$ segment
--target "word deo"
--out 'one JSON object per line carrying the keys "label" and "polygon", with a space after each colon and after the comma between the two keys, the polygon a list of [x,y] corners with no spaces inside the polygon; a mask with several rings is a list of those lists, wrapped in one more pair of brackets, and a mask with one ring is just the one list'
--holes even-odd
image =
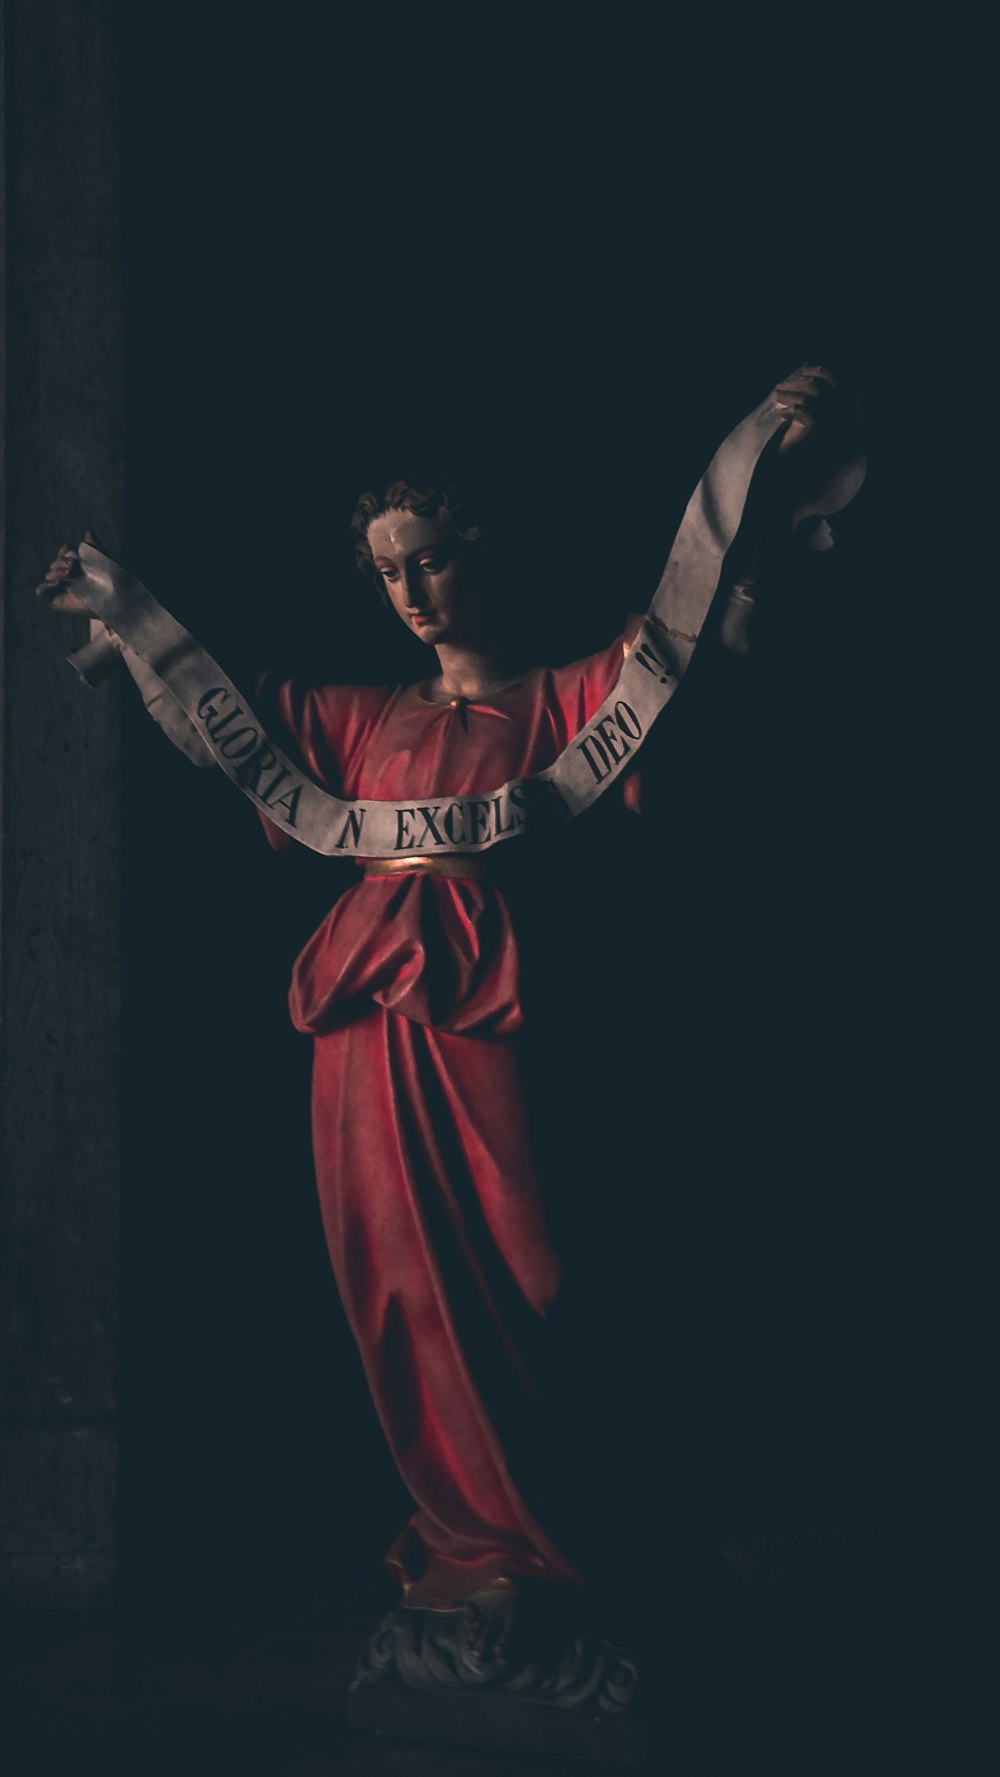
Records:
{"label": "word deo", "polygon": [[611,713],[597,721],[589,734],[577,747],[589,766],[596,782],[600,783],[631,753],[633,745],[642,738],[643,728],[635,712],[629,704],[620,699],[616,702]]}

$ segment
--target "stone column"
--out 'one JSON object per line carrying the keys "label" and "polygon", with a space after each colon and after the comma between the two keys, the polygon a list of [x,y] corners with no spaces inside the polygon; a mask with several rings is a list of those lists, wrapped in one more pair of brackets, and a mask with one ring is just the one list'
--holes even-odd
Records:
{"label": "stone column", "polygon": [[3,1129],[0,1151],[0,1598],[20,1606],[98,1604],[110,1598],[115,1566],[120,850],[119,709],[116,687],[88,694],[65,663],[66,651],[86,638],[85,620],[51,616],[32,598],[32,589],[61,540],[76,540],[89,524],[111,552],[120,547],[123,491],[123,349],[117,109],[117,25],[115,0],[5,0],[2,77],[5,283],[0,284],[0,376],[5,377],[6,453],[0,474],[3,824],[0,858]]}

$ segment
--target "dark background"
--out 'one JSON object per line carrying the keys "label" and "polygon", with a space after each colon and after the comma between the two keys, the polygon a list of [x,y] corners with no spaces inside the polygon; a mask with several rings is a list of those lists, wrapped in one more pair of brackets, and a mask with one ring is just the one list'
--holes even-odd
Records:
{"label": "dark background", "polygon": [[[912,1385],[910,1323],[899,1276],[900,1224],[913,1187],[906,1128],[916,911],[904,890],[916,795],[909,635],[927,569],[900,525],[913,278],[937,224],[935,191],[904,93],[912,48],[765,38],[745,20],[719,38],[608,21],[588,28],[482,15],[270,13],[147,4],[121,10],[126,331],[126,560],[242,682],[264,661],[320,679],[418,676],[423,660],[355,575],[347,524],[357,492],[424,465],[478,475],[521,540],[523,620],[540,654],[570,659],[607,640],[651,593],[688,493],[722,435],[803,357],[849,366],[864,390],[873,467],[832,558],[813,561],[752,662],[686,704],[653,756],[652,814],[640,834],[608,810],[555,861],[511,869],[531,951],[562,925],[561,1010],[543,1024],[551,1090],[597,1158],[581,1210],[606,1340],[593,1340],[578,1385],[610,1517],[638,1515],[666,1552],[698,1538],[884,1524],[909,1509],[901,1404]],[[317,1590],[374,1570],[408,1507],[378,1430],[323,1250],[308,1143],[308,1045],[288,1025],[283,1001],[291,962],[350,868],[269,854],[250,812],[214,775],[189,769],[134,708],[126,727],[121,1410],[119,1601],[135,1620]],[[639,1185],[614,1173],[623,1141],[640,1165]]]}

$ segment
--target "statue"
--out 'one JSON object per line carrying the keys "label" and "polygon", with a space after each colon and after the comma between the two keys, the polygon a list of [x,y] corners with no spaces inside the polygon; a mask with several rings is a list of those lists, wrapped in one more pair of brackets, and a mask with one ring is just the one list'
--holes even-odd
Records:
{"label": "statue", "polygon": [[[253,800],[275,849],[294,844],[303,808],[282,748],[345,815],[325,849],[353,850],[363,877],[336,902],[295,963],[290,1002],[294,1024],[314,1039],[313,1138],[320,1201],[331,1261],[387,1441],[416,1508],[386,1557],[403,1599],[361,1657],[356,1684],[356,1719],[385,1683],[417,1691],[501,1695],[595,1716],[627,1717],[635,1700],[636,1662],[576,1612],[589,1576],[520,1476],[547,1404],[536,1383],[537,1360],[563,1272],[526,1113],[520,1034],[524,1023],[517,940],[505,900],[491,879],[492,846],[516,832],[526,806],[566,796],[554,768],[575,742],[577,781],[614,779],[628,809],[642,807],[635,756],[643,726],[623,698],[615,720],[599,715],[632,657],[665,702],[695,646],[747,651],[757,595],[767,586],[768,543],[796,512],[820,548],[830,541],[825,518],[838,502],[805,496],[858,449],[851,395],[825,367],[805,364],[764,403],[770,426],[748,506],[720,542],[722,573],[700,631],[637,616],[605,650],[567,666],[540,668],[508,625],[480,517],[453,489],[397,483],[360,499],[354,519],[359,564],[403,623],[428,647],[428,674],[419,685],[305,687],[259,682],[273,737],[230,748],[236,707],[221,691],[188,704],[179,741],[193,757],[207,744]],[[37,592],[57,610],[95,614],[96,649],[107,648],[95,586],[110,564],[90,545],[61,549]],[[391,842],[365,851],[377,810],[392,807]],[[142,654],[112,637],[142,683]]]}

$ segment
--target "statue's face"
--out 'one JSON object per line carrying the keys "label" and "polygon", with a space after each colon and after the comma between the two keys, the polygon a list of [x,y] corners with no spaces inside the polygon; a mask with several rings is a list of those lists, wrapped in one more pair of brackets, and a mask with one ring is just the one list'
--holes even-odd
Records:
{"label": "statue's face", "polygon": [[374,560],[393,608],[412,631],[428,644],[469,642],[474,638],[480,620],[480,600],[476,575],[468,559],[457,553],[449,527],[443,519],[423,517],[404,511],[390,511],[372,521],[367,534]]}

